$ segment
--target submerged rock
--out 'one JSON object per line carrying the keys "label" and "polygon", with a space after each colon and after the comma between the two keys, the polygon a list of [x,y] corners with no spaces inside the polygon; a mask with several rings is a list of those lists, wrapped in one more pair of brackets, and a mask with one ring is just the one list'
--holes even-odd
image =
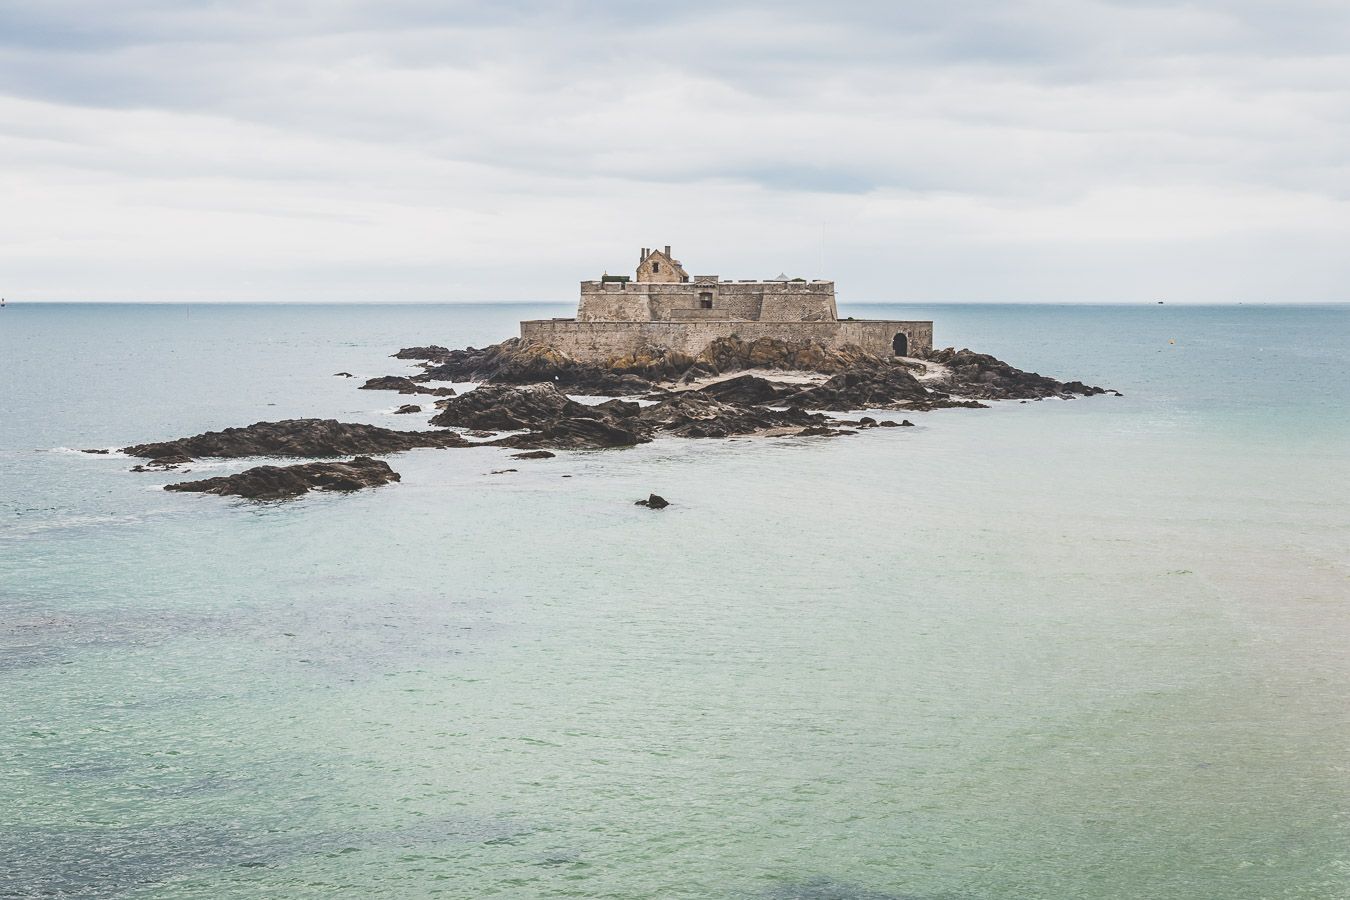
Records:
{"label": "submerged rock", "polygon": [[166,485],[164,489],[169,491],[210,493],[259,500],[275,500],[300,496],[312,490],[333,491],[352,491],[399,481],[401,476],[384,461],[358,456],[344,462],[319,462],[282,466],[260,466],[232,475]]}
{"label": "submerged rock", "polygon": [[662,509],[670,506],[669,502],[659,495],[652,493],[646,499],[635,501],[635,505],[644,506],[653,509]]}
{"label": "submerged rock", "polygon": [[394,414],[413,414],[422,412],[422,407],[415,404],[404,404],[395,410]]}
{"label": "submerged rock", "polygon": [[513,454],[510,458],[526,460],[555,458],[556,454],[546,450],[536,450]]}
{"label": "submerged rock", "polygon": [[170,441],[134,445],[122,449],[127,455],[151,459],[212,457],[223,458],[256,457],[337,457],[355,454],[384,454],[426,447],[460,447],[470,445],[461,435],[453,432],[401,431],[363,424],[345,423],[330,419],[296,419],[274,422],[259,422],[245,427],[231,428]]}

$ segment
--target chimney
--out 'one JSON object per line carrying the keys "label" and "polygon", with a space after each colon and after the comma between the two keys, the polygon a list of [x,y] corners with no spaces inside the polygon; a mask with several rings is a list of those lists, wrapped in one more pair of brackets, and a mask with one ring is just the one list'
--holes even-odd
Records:
{"label": "chimney", "polygon": [[664,250],[664,254],[667,258],[671,258],[671,245],[665,245]]}

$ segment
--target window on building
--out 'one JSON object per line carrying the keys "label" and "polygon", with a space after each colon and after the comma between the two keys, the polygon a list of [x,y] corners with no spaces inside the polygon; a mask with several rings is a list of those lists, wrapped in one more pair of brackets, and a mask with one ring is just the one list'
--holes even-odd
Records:
{"label": "window on building", "polygon": [[704,309],[713,309],[713,301],[711,293],[702,293],[699,295],[700,299],[700,306]]}
{"label": "window on building", "polygon": [[653,261],[652,266],[652,272],[659,272],[659,263]]}

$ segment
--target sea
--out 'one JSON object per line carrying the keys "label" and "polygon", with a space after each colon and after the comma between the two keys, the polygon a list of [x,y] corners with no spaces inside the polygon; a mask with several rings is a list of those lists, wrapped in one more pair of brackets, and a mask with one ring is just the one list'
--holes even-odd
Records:
{"label": "sea", "polygon": [[[366,377],[417,371],[390,354],[410,345],[481,346],[515,335],[519,319],[570,315],[571,304],[322,305],[10,304],[0,311],[0,898],[755,898],[759,900],[1026,900],[1030,898],[1350,898],[1350,308],[1345,306],[843,305],[844,316],[934,320],[937,346],[973,347],[1032,371],[1120,390],[1122,395],[903,414],[917,425],[836,438],[682,439],[521,462],[494,448],[416,451],[390,457],[401,484],[266,504],[160,490],[166,482],[238,471],[257,461],[196,462],[189,473],[132,473],[124,455],[78,453],[297,416],[423,429],[427,415],[393,415],[411,397],[357,389]],[[660,512],[633,505],[654,491],[672,503]]]}

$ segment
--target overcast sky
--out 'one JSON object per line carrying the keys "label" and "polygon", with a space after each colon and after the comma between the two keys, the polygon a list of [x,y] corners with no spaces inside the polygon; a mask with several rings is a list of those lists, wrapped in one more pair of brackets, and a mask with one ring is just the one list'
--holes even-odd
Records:
{"label": "overcast sky", "polygon": [[670,244],[691,272],[745,278],[779,274],[835,278],[842,301],[1350,301],[1350,1],[1095,2],[1091,0],[668,2],[302,0],[0,0],[0,293],[14,300],[573,300],[578,279],[632,270],[640,247]]}

